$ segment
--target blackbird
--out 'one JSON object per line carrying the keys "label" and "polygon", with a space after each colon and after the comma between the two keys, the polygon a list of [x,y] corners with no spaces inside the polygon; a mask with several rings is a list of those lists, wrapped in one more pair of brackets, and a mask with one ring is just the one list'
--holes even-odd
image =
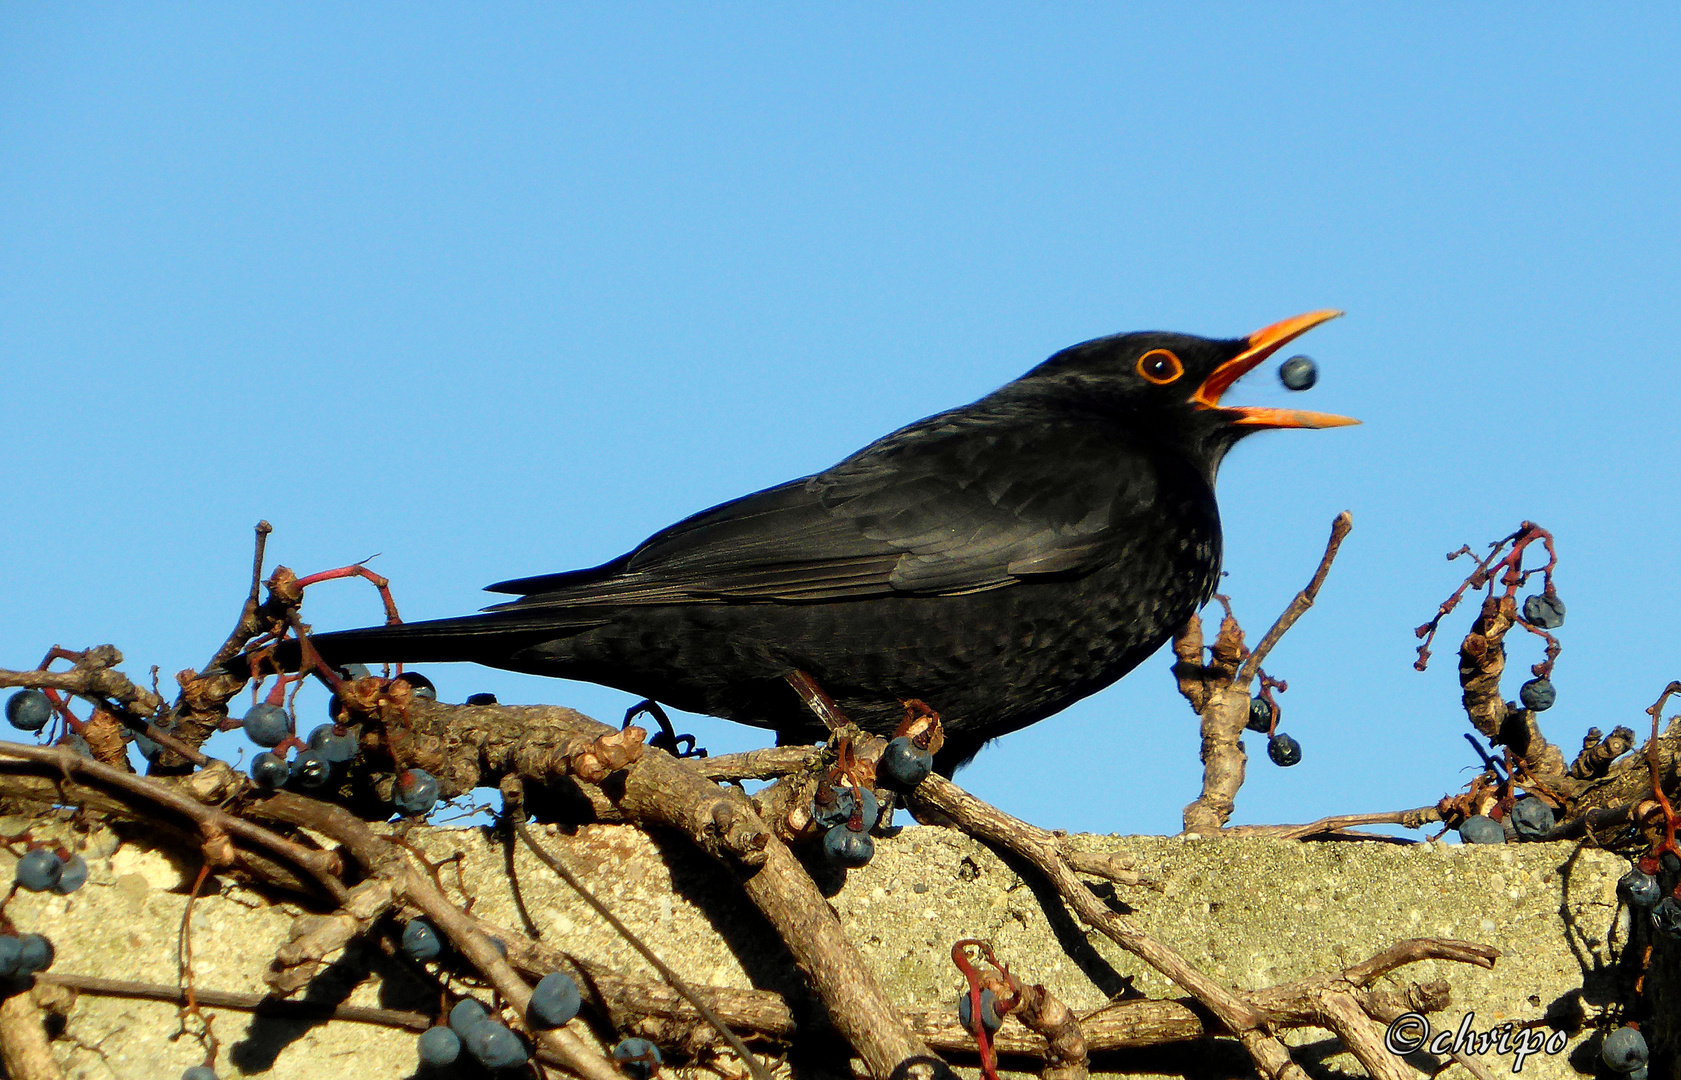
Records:
{"label": "blackbird", "polygon": [[1341,312],[1318,311],[1287,319],[1239,340],[1217,340],[1166,332],[1127,333],[1073,345],[978,401],[910,424],[868,445],[830,468],[702,511],[657,533],[628,553],[598,567],[500,582],[488,590],[520,597],[470,616],[321,634],[312,641],[330,663],[469,661],[505,669],[601,683],[676,707],[777,730],[784,743],[820,737],[824,730],[785,678],[804,671],[863,728],[887,734],[903,719],[906,699],[921,699],[942,715],[947,742],[935,765],[948,774],[990,739],[1039,721],[1116,681],[1167,641],[1212,595],[1219,573],[1222,539],[1214,488],[1218,466],[1238,439],[1267,428],[1328,428],[1358,421],[1320,413],[1219,404],[1231,384],[1293,339]]}

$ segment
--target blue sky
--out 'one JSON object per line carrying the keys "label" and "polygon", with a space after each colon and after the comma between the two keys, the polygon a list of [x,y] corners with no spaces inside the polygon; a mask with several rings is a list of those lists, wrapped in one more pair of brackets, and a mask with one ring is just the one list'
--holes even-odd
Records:
{"label": "blue sky", "polygon": [[[1567,620],[1547,731],[1569,751],[1589,725],[1633,724],[1681,665],[1670,624],[1677,602],[1676,290],[1681,268],[1680,18],[1672,7],[1471,6],[1457,11],[1341,6],[917,7],[619,6],[25,6],[0,11],[0,356],[7,421],[0,503],[0,666],[32,666],[49,645],[119,644],[134,674],[202,665],[230,627],[245,589],[252,524],[272,521],[271,558],[305,573],[373,555],[411,619],[473,611],[491,581],[599,563],[695,509],[824,467],[891,428],[986,393],[1067,344],[1114,331],[1157,328],[1231,337],[1315,307],[1349,312],[1299,343],[1321,364],[1320,386],[1290,404],[1361,417],[1359,429],[1262,434],[1233,452],[1220,477],[1230,594],[1255,639],[1310,574],[1336,511],[1350,509],[1356,526],[1317,606],[1271,658],[1303,764],[1280,771],[1255,743],[1236,821],[1273,822],[1428,804],[1469,778],[1452,652],[1470,614],[1451,622],[1431,671],[1413,672],[1413,631],[1461,577],[1442,555],[1537,520],[1557,534]],[[1042,826],[1113,832],[1173,832],[1199,784],[1196,719],[1173,691],[1165,652],[1108,691],[989,748],[960,781]],[[429,671],[445,693],[571,705],[611,722],[632,701],[603,689],[456,665]],[[336,582],[312,591],[305,616],[322,629],[379,621],[373,590]],[[700,717],[688,725],[716,752],[762,744],[764,732]],[[1239,383],[1230,400],[1280,405],[1287,397],[1268,367]]]}

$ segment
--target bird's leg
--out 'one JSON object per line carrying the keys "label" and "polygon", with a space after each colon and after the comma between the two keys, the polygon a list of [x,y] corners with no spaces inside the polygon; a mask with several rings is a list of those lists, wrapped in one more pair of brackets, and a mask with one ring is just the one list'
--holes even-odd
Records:
{"label": "bird's leg", "polygon": [[[663,708],[652,699],[646,699],[627,710],[622,727],[628,728],[634,720],[643,715],[651,716],[660,727],[660,731],[647,741],[649,746],[665,750],[678,758],[705,758],[709,753],[703,748],[697,749],[697,739],[691,734],[678,735]],[[687,741],[686,749],[681,745]]]}
{"label": "bird's leg", "polygon": [[850,722],[842,709],[806,672],[797,669],[783,676],[807,706],[831,732],[837,732]]}

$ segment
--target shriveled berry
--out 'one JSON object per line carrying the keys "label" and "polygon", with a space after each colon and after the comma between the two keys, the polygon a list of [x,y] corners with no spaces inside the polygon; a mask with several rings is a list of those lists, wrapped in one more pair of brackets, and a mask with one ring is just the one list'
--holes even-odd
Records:
{"label": "shriveled berry", "polygon": [[1672,895],[1663,898],[1651,911],[1651,919],[1654,931],[1672,940],[1681,941],[1681,900]]}
{"label": "shriveled berry", "polygon": [[873,856],[873,842],[867,832],[855,832],[846,824],[839,824],[830,828],[824,837],[823,848],[825,856],[839,865],[850,868],[857,868],[866,865]]}
{"label": "shriveled berry", "polygon": [[414,698],[426,700],[437,701],[436,687],[430,679],[418,672],[406,672],[396,677],[394,681],[406,683],[411,689]]}
{"label": "shriveled berry", "polygon": [[8,698],[5,709],[7,720],[15,728],[26,731],[38,731],[46,725],[51,718],[53,711],[51,701],[44,691],[36,688],[18,690]]}
{"label": "shriveled berry", "polygon": [[57,881],[52,887],[52,891],[65,895],[75,892],[85,883],[89,875],[89,869],[84,857],[80,853],[75,853],[65,860]]}
{"label": "shriveled berry", "polygon": [[252,742],[265,747],[275,747],[291,734],[291,720],[283,707],[265,702],[253,706],[246,714],[242,722],[243,729]]}
{"label": "shriveled berry", "polygon": [[1538,798],[1531,796],[1519,800],[1515,803],[1510,819],[1519,839],[1532,840],[1541,837],[1551,830],[1556,822],[1556,816],[1551,806]]}
{"label": "shriveled berry", "polygon": [[20,949],[17,967],[18,975],[28,975],[45,970],[52,965],[55,955],[55,950],[49,939],[38,933],[29,933],[19,937]]}
{"label": "shriveled berry", "polygon": [[431,961],[442,953],[442,942],[434,928],[425,920],[417,918],[409,921],[402,932],[400,946],[403,953],[411,959],[421,962]]}
{"label": "shriveled berry", "polygon": [[465,704],[475,706],[486,706],[498,704],[498,699],[494,693],[475,693],[467,697]]}
{"label": "shriveled berry", "polygon": [[1639,1030],[1625,1026],[1608,1033],[1602,1045],[1601,1058],[1607,1067],[1616,1072],[1629,1073],[1648,1064],[1649,1053],[1645,1038]]}
{"label": "shriveled berry", "polygon": [[447,1026],[435,1026],[422,1033],[418,1041],[419,1060],[422,1066],[439,1067],[453,1064],[459,1056],[461,1049],[461,1041],[458,1035]]}
{"label": "shriveled berry", "polygon": [[448,1020],[448,1026],[459,1036],[464,1036],[477,1024],[488,1020],[489,1014],[485,1006],[474,998],[464,998],[451,1009]]}
{"label": "shriveled berry", "polygon": [[1537,712],[1551,708],[1556,701],[1556,691],[1549,679],[1542,677],[1525,682],[1520,689],[1519,697],[1524,707]]}
{"label": "shriveled berry", "polygon": [[283,757],[271,751],[263,751],[253,758],[250,768],[250,775],[258,785],[267,788],[275,788],[285,784],[291,773],[291,767]]}
{"label": "shriveled berry", "polygon": [[873,829],[879,817],[879,803],[872,791],[866,788],[856,788],[844,785],[823,785],[813,802],[812,815],[813,821],[821,827],[829,827],[851,821],[854,808],[854,791],[858,791],[861,807],[861,824],[864,831]]}
{"label": "shriveled berry", "polygon": [[331,778],[331,764],[316,751],[311,750],[301,753],[291,765],[291,774],[301,788],[312,789],[324,786]]}
{"label": "shriveled berry", "polygon": [[1289,358],[1281,364],[1278,373],[1282,383],[1291,391],[1304,391],[1313,387],[1317,380],[1317,366],[1311,358],[1305,355],[1297,355]]}
{"label": "shriveled berry", "polygon": [[486,1019],[475,1026],[462,1038],[463,1047],[485,1067],[492,1070],[511,1068],[523,1064],[529,1060],[530,1054],[523,1040],[506,1026]]}
{"label": "shriveled berry", "polygon": [[18,968],[21,957],[21,942],[17,936],[9,935],[0,935],[0,977],[9,977],[18,974]]}
{"label": "shriveled berry", "polygon": [[1270,731],[1273,725],[1272,707],[1265,700],[1258,698],[1252,698],[1249,705],[1249,713],[1246,727],[1250,730],[1265,734]]}
{"label": "shriveled berry", "polygon": [[1662,897],[1662,891],[1656,878],[1634,867],[1618,880],[1618,888],[1631,906],[1648,908],[1656,905]]}
{"label": "shriveled berry", "polygon": [[26,852],[19,860],[16,867],[16,881],[21,888],[31,891],[40,892],[49,890],[58,883],[64,867],[63,860],[54,852],[44,848],[37,848]]}
{"label": "shriveled berry", "polygon": [[406,768],[397,773],[394,788],[395,802],[405,815],[422,815],[431,811],[438,798],[438,780],[426,771],[418,768]]}
{"label": "shriveled berry", "polygon": [[662,1061],[658,1047],[649,1040],[639,1037],[631,1037],[625,1039],[612,1048],[610,1055],[624,1073],[633,1080],[649,1080]]}
{"label": "shriveled berry", "polygon": [[183,1072],[181,1080],[218,1080],[214,1069],[207,1065],[196,1065],[189,1068]]}
{"label": "shriveled berry", "polygon": [[1268,756],[1279,767],[1291,767],[1302,761],[1302,753],[1299,743],[1288,734],[1276,733],[1268,739]]}
{"label": "shriveled berry", "polygon": [[1485,815],[1475,815],[1467,818],[1457,829],[1463,842],[1474,844],[1497,844],[1505,842],[1505,830],[1500,823]]}
{"label": "shriveled berry", "polygon": [[1556,629],[1562,625],[1565,615],[1565,606],[1555,593],[1544,593],[1528,596],[1522,604],[1522,614],[1525,621],[1539,628],[1546,630]]}
{"label": "shriveled berry", "polygon": [[[999,1013],[996,995],[992,990],[983,988],[980,992],[980,1016],[982,1024],[989,1033],[998,1031],[1002,1023],[1002,1018]],[[959,996],[957,1009],[960,1023],[965,1030],[975,1032],[971,994],[966,991]]]}
{"label": "shriveled berry", "polygon": [[528,1006],[528,1019],[534,1027],[547,1028],[560,1027],[576,1017],[581,1007],[581,994],[574,980],[563,972],[551,972],[540,980],[532,992]]}
{"label": "shriveled berry", "polygon": [[310,748],[320,754],[327,762],[335,764],[350,761],[357,753],[357,743],[355,737],[348,732],[342,735],[335,734],[333,724],[325,724],[319,726],[312,731],[307,741]]}
{"label": "shriveled berry", "polygon": [[908,736],[899,736],[889,741],[878,764],[877,775],[881,782],[900,791],[910,791],[922,782],[932,770],[932,755],[925,749],[918,747]]}

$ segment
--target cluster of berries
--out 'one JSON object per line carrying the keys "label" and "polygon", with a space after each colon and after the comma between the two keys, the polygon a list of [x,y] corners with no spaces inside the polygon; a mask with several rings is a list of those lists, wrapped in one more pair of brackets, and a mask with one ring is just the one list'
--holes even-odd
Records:
{"label": "cluster of berries", "polygon": [[1249,718],[1246,725],[1248,729],[1268,735],[1268,757],[1279,767],[1290,767],[1296,765],[1303,759],[1300,744],[1290,735],[1274,730],[1275,706],[1261,698],[1252,698],[1249,707]]}
{"label": "cluster of berries", "polygon": [[[71,852],[67,857],[52,849],[38,846],[29,850],[18,860],[15,872],[16,887],[33,892],[51,892],[66,895],[76,892],[87,880],[89,871],[84,856]],[[56,953],[48,937],[38,933],[15,934],[0,934],[0,979],[25,979],[50,967]]]}
{"label": "cluster of berries", "polygon": [[[1556,593],[1550,590],[1532,595],[1525,599],[1522,606],[1522,617],[1525,622],[1542,630],[1551,631],[1562,626],[1565,615],[1565,606]],[[1525,708],[1538,712],[1551,708],[1556,702],[1556,690],[1549,678],[1538,676],[1526,682],[1520,687],[1519,698]]]}
{"label": "cluster of berries", "polygon": [[1556,815],[1552,806],[1537,797],[1529,796],[1517,801],[1506,818],[1506,824],[1487,815],[1481,814],[1469,816],[1458,828],[1462,842],[1470,844],[1496,844],[1508,842],[1508,824],[1512,837],[1519,841],[1542,840],[1556,825]]}

